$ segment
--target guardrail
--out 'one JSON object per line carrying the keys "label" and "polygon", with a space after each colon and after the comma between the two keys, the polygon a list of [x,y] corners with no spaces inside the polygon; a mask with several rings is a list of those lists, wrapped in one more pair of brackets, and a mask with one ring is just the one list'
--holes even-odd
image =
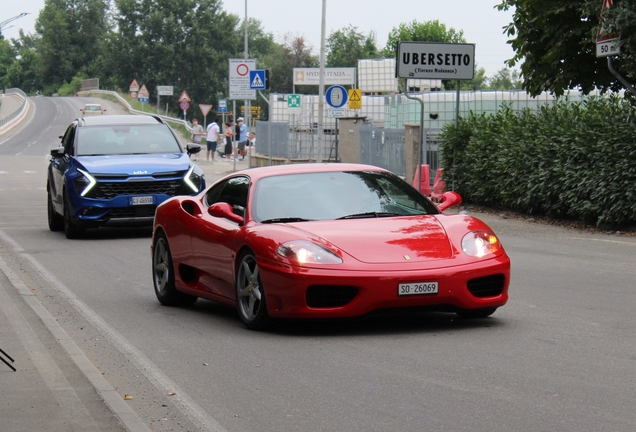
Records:
{"label": "guardrail", "polygon": [[78,95],[85,94],[95,93],[102,94],[108,94],[116,97],[127,109],[131,113],[147,115],[152,115],[160,118],[166,121],[180,124],[186,127],[187,130],[191,132],[191,128],[185,120],[168,116],[157,114],[136,110],[132,107],[128,101],[119,94],[117,92],[105,90],[88,90],[86,91],[81,91],[77,93]]}
{"label": "guardrail", "polygon": [[10,123],[15,119],[22,114],[27,105],[27,95],[23,91],[18,88],[5,89],[4,93],[5,97],[9,95],[18,97],[22,99],[22,102],[20,106],[17,110],[1,119],[0,117],[0,130],[6,125]]}

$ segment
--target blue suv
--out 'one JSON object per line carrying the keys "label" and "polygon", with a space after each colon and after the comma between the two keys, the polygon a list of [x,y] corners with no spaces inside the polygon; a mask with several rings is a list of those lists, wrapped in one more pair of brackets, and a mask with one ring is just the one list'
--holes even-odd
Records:
{"label": "blue suv", "polygon": [[48,223],[51,231],[64,230],[67,238],[79,238],[86,229],[109,225],[125,225],[152,224],[156,207],[169,198],[176,195],[196,195],[206,187],[202,169],[191,162],[190,155],[200,151],[200,144],[188,144],[184,150],[173,130],[161,118],[145,115],[111,115],[75,119],[61,138],[61,146],[52,150],[47,174],[48,210]]}

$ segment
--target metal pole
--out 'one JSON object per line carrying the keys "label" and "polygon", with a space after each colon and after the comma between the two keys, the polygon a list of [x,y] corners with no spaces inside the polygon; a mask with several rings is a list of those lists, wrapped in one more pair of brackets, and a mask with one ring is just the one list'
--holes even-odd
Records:
{"label": "metal pole", "polygon": [[[244,58],[247,59],[248,57],[248,21],[247,0],[245,0],[244,38]],[[249,135],[251,127],[251,101],[247,99],[244,103],[245,109],[245,120],[244,124],[246,125],[247,129],[246,137],[249,141]]]}
{"label": "metal pole", "polygon": [[614,69],[613,65],[613,61],[611,56],[608,56],[607,59],[608,64],[608,68],[613,75],[633,94],[636,96],[636,92],[632,86]]}
{"label": "metal pole", "polygon": [[[233,117],[235,125],[231,127],[234,129],[233,132],[237,131],[235,126],[237,124],[236,107],[236,100],[233,100]],[[232,156],[234,153],[235,139],[235,135],[233,135],[234,139],[231,144],[232,144]],[[234,158],[233,163],[233,170],[236,171],[236,158]]]}
{"label": "metal pole", "polygon": [[460,79],[455,82],[457,83],[456,102],[455,122],[455,126],[457,129],[459,122],[459,113],[460,93]]}
{"label": "metal pole", "polygon": [[[413,96],[410,96],[408,92],[408,79],[405,79],[405,91],[404,95],[409,99],[419,101],[421,106],[420,121],[420,135],[419,140],[420,144],[418,154],[417,177],[418,181],[418,185],[417,189],[421,192],[421,174],[422,156],[422,152],[424,145],[424,103],[423,98],[419,99]],[[427,152],[424,155],[424,164],[427,164]]]}
{"label": "metal pole", "polygon": [[316,162],[322,162],[323,134],[323,124],[324,102],[324,80],[325,58],[325,43],[326,21],[326,0],[322,0],[322,10],[321,33],[320,63],[319,95],[318,110],[318,146]]}
{"label": "metal pole", "polygon": [[[258,92],[261,97],[265,100],[268,105],[268,135],[269,159],[269,163],[270,167],[272,165],[271,144],[272,140],[271,139],[272,115],[271,110],[271,106],[268,99],[259,90]],[[251,158],[250,160],[250,168],[251,166]]]}

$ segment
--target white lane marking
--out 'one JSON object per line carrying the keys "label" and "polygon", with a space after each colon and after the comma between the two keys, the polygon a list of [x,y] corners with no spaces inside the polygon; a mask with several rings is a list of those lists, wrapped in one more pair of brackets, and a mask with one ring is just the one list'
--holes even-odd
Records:
{"label": "white lane marking", "polygon": [[[27,253],[20,254],[28,260],[35,270],[57,290],[61,297],[67,300],[72,307],[86,319],[99,331],[128,359],[164,394],[177,393],[171,399],[178,409],[202,430],[213,432],[226,432],[226,430],[183,390],[178,386],[140,351],[123,336],[102,319],[99,315],[84,303],[31,255]],[[17,246],[20,250],[24,250],[13,239],[0,229],[0,236],[9,243]],[[92,364],[86,357],[86,362]],[[135,412],[133,416],[138,418]]]}
{"label": "white lane marking", "polygon": [[[0,308],[8,319],[13,330],[18,336],[20,341],[32,360],[40,376],[53,395],[67,422],[78,427],[96,430],[97,425],[77,394],[42,343],[29,323],[8,294],[4,287],[0,284]],[[8,266],[4,260],[0,257],[0,269],[29,306],[36,312],[45,324],[49,321],[55,321],[49,313],[43,314],[39,302],[26,286]],[[16,367],[20,369],[19,363]]]}

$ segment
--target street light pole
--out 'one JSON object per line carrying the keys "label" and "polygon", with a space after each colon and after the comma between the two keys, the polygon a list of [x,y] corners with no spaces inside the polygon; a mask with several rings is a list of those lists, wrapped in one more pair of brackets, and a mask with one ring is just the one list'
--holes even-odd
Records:
{"label": "street light pole", "polygon": [[22,13],[18,15],[1,22],[0,23],[0,33],[1,33],[3,28],[5,28],[7,24],[13,21],[25,16],[29,14],[30,13]]}
{"label": "street light pole", "polygon": [[318,128],[317,132],[318,142],[318,148],[316,162],[322,162],[323,143],[324,139],[323,132],[324,96],[324,84],[325,54],[325,42],[326,12],[326,0],[322,0],[322,5],[321,39],[320,58],[319,96],[318,109]]}
{"label": "street light pole", "polygon": [[[248,19],[247,0],[245,0],[244,38],[244,58],[248,60]],[[251,103],[248,99],[244,101],[245,113],[245,120],[244,124],[246,125],[247,129],[246,137],[249,142],[249,136],[251,125]],[[240,135],[238,138],[240,139]],[[246,145],[247,148],[247,142]]]}

